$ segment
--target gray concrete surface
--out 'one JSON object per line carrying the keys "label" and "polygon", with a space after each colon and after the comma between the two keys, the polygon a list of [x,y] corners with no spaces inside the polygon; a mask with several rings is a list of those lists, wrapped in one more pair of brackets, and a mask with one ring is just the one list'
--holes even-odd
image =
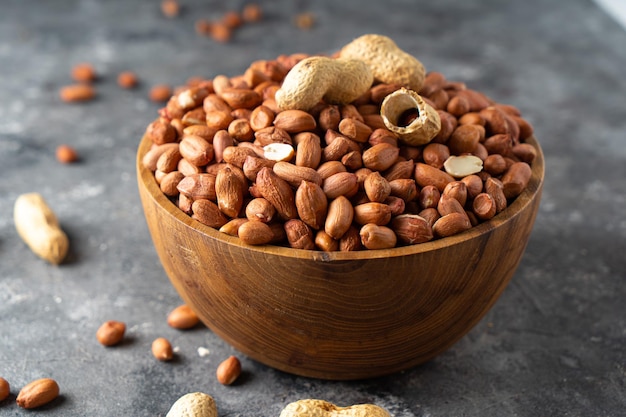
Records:
{"label": "gray concrete surface", "polygon": [[[215,396],[221,416],[277,416],[286,403],[302,398],[321,398],[344,405],[371,401],[388,409],[395,417],[626,416],[626,203],[626,31],[589,0],[563,2],[472,0],[358,2],[354,1],[264,1],[264,20],[238,29],[231,43],[224,45],[196,36],[193,25],[198,17],[214,18],[244,3],[182,0],[183,14],[172,21],[161,16],[157,1],[52,0],[44,2],[9,0],[0,5],[0,375],[12,384],[11,396],[0,404],[0,416],[32,415],[14,405],[19,388],[37,377],[55,377],[61,388],[61,396],[37,414],[53,416],[163,416],[179,395],[198,390]],[[294,52],[331,52],[363,33],[387,34],[426,65],[497,99],[518,106],[534,125],[546,155],[547,173],[543,199],[536,226],[518,272],[494,308],[465,338],[432,362],[396,375],[358,382],[329,382],[287,375],[242,357],[244,375],[236,386],[222,387],[213,377],[218,362],[236,352],[204,327],[184,332],[168,328],[164,317],[180,301],[160,266],[143,219],[134,174],[135,149],[146,125],[155,117],[158,106],[146,99],[149,86],[159,83],[182,84],[189,76],[239,75],[251,61]],[[19,239],[12,220],[13,203],[19,194],[35,191],[44,195],[72,240],[67,263],[55,268],[35,257]],[[84,61],[94,63],[100,75],[97,100],[83,105],[61,104],[56,91],[68,82],[71,65]],[[127,341],[118,348],[104,349],[93,336],[100,323],[111,318],[128,323]],[[170,337],[178,352],[175,363],[159,363],[150,356],[150,343],[156,336]],[[138,72],[143,84],[135,91],[121,91],[115,84],[115,74],[128,68]],[[66,167],[55,162],[54,150],[61,142],[73,145],[81,156],[81,162]],[[307,32],[291,24],[296,13],[313,11],[318,24]]]}

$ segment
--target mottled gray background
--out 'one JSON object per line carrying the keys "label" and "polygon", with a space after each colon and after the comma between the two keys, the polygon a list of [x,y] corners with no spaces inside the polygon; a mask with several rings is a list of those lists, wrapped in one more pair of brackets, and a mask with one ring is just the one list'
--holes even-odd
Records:
{"label": "mottled gray background", "polygon": [[[38,377],[53,377],[61,386],[61,397],[41,411],[42,416],[163,416],[178,397],[190,391],[205,391],[216,398],[221,416],[277,416],[286,403],[302,398],[321,398],[345,405],[369,401],[387,408],[395,417],[526,416],[625,416],[626,398],[626,219],[626,80],[626,31],[591,0],[551,1],[446,0],[432,1],[264,1],[264,21],[240,28],[226,46],[194,34],[194,22],[199,18],[217,18],[230,9],[240,9],[244,2],[180,0],[184,7],[180,17],[171,21],[161,16],[158,0],[62,0],[46,1],[4,0],[0,6],[0,375],[12,384],[12,395],[0,404],[0,416],[33,415],[13,403],[20,387]],[[242,357],[245,373],[236,386],[222,387],[214,379],[216,365],[235,351],[204,327],[183,333],[167,327],[165,316],[180,301],[159,264],[141,211],[134,172],[135,150],[146,125],[155,117],[159,106],[146,99],[149,86],[159,83],[182,84],[191,76],[238,75],[255,59],[272,59],[283,52],[332,52],[363,33],[385,33],[430,68],[521,109],[533,126],[546,154],[547,174],[543,199],[536,226],[519,270],[493,310],[458,344],[428,364],[392,376],[359,382],[329,382],[287,375]],[[43,194],[72,240],[69,262],[56,268],[35,257],[17,236],[12,219],[13,203],[19,194],[34,191]],[[103,77],[97,82],[98,99],[85,105],[61,104],[57,90],[68,82],[71,65],[84,61],[92,62]],[[120,347],[105,350],[93,336],[100,323],[111,318],[128,323],[127,341]],[[149,353],[151,341],[160,335],[170,338],[179,353],[175,363],[158,363]],[[61,142],[73,145],[81,155],[81,162],[67,167],[55,162],[54,150]],[[138,72],[143,84],[133,92],[116,87],[115,74],[128,68]],[[318,24],[306,32],[293,26],[293,18],[300,12],[314,12]]]}

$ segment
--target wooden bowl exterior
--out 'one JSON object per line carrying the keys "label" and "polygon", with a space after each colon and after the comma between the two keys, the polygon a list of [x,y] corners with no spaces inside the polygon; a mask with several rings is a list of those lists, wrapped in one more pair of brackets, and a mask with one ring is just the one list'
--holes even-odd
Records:
{"label": "wooden bowl exterior", "polygon": [[159,257],[170,280],[184,301],[192,307],[211,330],[236,349],[262,363],[283,371],[303,376],[339,380],[368,378],[393,373],[426,362],[446,350],[472,329],[496,301],[513,275],[525,250],[539,206],[544,176],[544,159],[540,148],[534,137],[530,142],[537,146],[538,156],[532,165],[532,177],[528,188],[505,210],[491,220],[458,235],[418,245],[384,250],[353,252],[332,252],[308,251],[272,246],[250,246],[194,220],[182,212],[162,194],[151,172],[142,167],[141,160],[151,145],[145,138],[139,146],[137,168],[140,195],[149,229]]}

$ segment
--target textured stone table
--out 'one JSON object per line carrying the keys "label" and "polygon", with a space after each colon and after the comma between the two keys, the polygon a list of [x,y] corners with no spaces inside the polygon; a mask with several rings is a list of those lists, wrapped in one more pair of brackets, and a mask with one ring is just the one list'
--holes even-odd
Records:
{"label": "textured stone table", "polygon": [[[39,377],[53,377],[61,386],[61,396],[39,414],[54,416],[163,416],[179,395],[201,390],[216,397],[221,416],[277,416],[286,403],[302,398],[321,398],[344,405],[371,401],[388,409],[395,416],[626,416],[626,169],[626,31],[590,1],[550,2],[537,0],[502,2],[484,0],[420,2],[407,1],[361,2],[355,0],[304,2],[275,1],[263,5],[264,20],[240,28],[227,45],[196,35],[193,25],[198,18],[212,19],[244,4],[181,0],[183,11],[177,19],[164,19],[156,1],[59,0],[42,2],[11,0],[2,2],[0,21],[0,375],[13,385],[10,398],[0,403],[1,416],[32,415],[14,405],[19,387]],[[155,117],[159,106],[146,99],[149,87],[158,83],[183,84],[190,76],[238,75],[254,60],[295,52],[331,52],[363,33],[387,34],[426,65],[497,99],[518,106],[534,125],[547,159],[547,178],[537,223],[519,270],[495,307],[464,339],[432,362],[405,372],[373,380],[350,382],[321,381],[283,374],[242,356],[244,375],[236,386],[220,386],[213,375],[218,362],[236,352],[204,327],[184,332],[168,328],[164,317],[180,301],[160,266],[143,219],[134,174],[135,149],[146,125]],[[19,239],[12,220],[13,203],[20,193],[41,192],[55,211],[72,242],[68,262],[56,268],[36,258]],[[57,90],[68,82],[71,65],[85,61],[93,63],[101,75],[96,101],[80,105],[62,104]],[[93,335],[100,324],[109,318],[125,321],[129,327],[124,345],[110,349],[100,346]],[[150,355],[150,343],[158,336],[169,337],[178,350],[176,362],[159,363]],[[53,156],[57,144],[72,144],[82,157],[78,164],[60,165]],[[134,69],[143,83],[135,91],[123,91],[114,84],[117,72]],[[312,11],[317,23],[311,30],[300,30],[293,25],[295,15]]]}

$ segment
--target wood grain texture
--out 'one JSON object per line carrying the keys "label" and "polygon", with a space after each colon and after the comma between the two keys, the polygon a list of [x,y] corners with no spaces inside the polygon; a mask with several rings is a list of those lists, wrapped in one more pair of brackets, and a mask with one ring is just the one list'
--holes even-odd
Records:
{"label": "wood grain texture", "polygon": [[532,165],[532,177],[528,187],[508,208],[491,220],[458,235],[422,244],[394,249],[345,253],[308,251],[272,246],[248,246],[192,219],[181,211],[162,194],[151,172],[142,167],[141,159],[151,144],[144,138],[139,147],[137,161],[138,185],[147,223],[158,255],[171,282],[185,302],[193,308],[209,328],[239,351],[260,362],[283,371],[309,377],[340,380],[368,378],[392,373],[424,363],[446,350],[468,332],[494,304],[514,274],[526,247],[539,206],[544,176],[544,158],[538,143],[533,137],[530,142],[538,148],[538,156]]}

